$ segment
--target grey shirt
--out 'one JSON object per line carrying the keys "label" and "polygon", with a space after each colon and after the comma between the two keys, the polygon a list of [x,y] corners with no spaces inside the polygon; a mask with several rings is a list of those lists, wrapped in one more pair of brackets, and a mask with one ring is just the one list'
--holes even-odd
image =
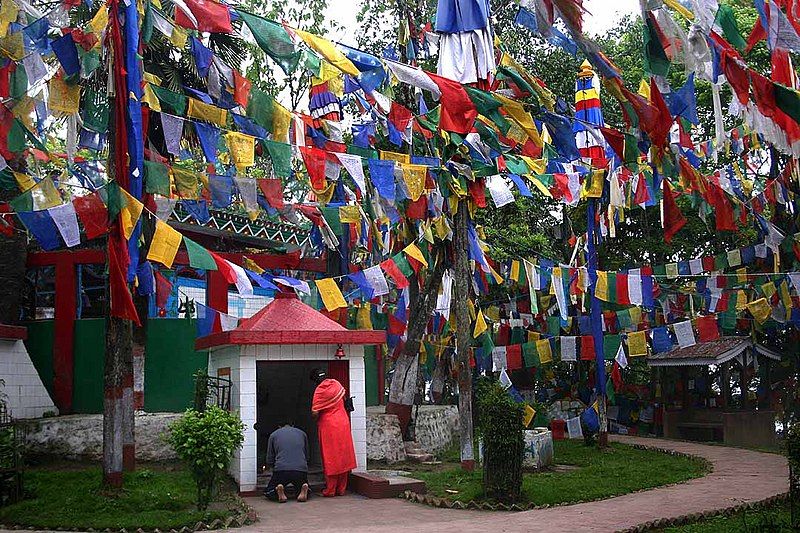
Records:
{"label": "grey shirt", "polygon": [[307,472],[308,441],[306,433],[300,429],[290,426],[283,426],[272,433],[268,440],[266,464],[271,467],[273,471],[298,471]]}

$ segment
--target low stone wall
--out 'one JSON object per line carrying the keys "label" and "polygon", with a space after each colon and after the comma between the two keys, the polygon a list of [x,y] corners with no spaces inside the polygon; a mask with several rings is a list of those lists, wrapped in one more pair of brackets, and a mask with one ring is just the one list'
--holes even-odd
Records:
{"label": "low stone wall", "polygon": [[415,439],[423,451],[434,454],[450,446],[459,434],[458,410],[456,406],[445,406],[423,405],[416,410]]}
{"label": "low stone wall", "polygon": [[[425,405],[414,408],[412,412],[416,417],[416,442],[424,452],[434,454],[448,447],[457,437],[459,433],[458,422],[458,412],[456,406],[435,406]],[[391,464],[407,460],[397,415],[385,415],[383,406],[374,406],[367,409],[367,454],[368,460],[381,460]]]}
{"label": "low stone wall", "polygon": [[[81,459],[98,460],[102,459],[103,439],[103,415],[68,415],[49,418],[21,421],[27,453],[57,456],[70,459]],[[142,461],[160,461],[173,460],[177,458],[173,450],[161,437],[170,423],[182,415],[177,413],[137,413],[135,418],[136,444],[136,458]]]}

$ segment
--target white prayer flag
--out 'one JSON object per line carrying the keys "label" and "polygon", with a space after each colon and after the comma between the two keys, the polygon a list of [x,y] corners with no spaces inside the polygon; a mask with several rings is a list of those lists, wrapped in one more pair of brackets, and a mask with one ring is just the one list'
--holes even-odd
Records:
{"label": "white prayer flag", "polygon": [[506,346],[498,346],[493,348],[492,353],[493,367],[493,371],[497,372],[507,368],[506,350]]}
{"label": "white prayer flag", "polygon": [[580,421],[580,417],[575,417],[567,420],[567,426],[568,434],[570,439],[576,439],[583,438],[582,429]]}
{"label": "white prayer flag", "polygon": [[165,221],[170,217],[172,213],[177,202],[177,199],[172,199],[164,197],[158,196],[154,196],[154,201],[156,205],[156,215],[160,220]]}
{"label": "white prayer flag", "polygon": [[762,259],[767,257],[767,246],[764,242],[759,244],[755,245],[755,253],[756,257],[761,258],[763,258]]}
{"label": "white prayer flag", "polygon": [[444,316],[445,320],[449,320],[450,316],[451,299],[453,282],[453,274],[452,270],[448,269],[444,273],[442,279],[441,293],[437,297],[436,311]]}
{"label": "white prayer flag", "polygon": [[560,316],[565,322],[568,318],[567,297],[563,283],[563,279],[561,275],[561,268],[554,268],[552,272],[552,281]]}
{"label": "white prayer flag", "polygon": [[337,153],[337,156],[342,166],[344,166],[357,185],[362,195],[367,194],[366,183],[364,171],[361,157],[353,154]]}
{"label": "white prayer flag", "polygon": [[507,373],[504,367],[500,372],[499,382],[503,389],[509,389],[513,384],[510,378]]}
{"label": "white prayer flag", "polygon": [[691,320],[686,321],[674,324],[673,327],[679,346],[682,348],[690,347],[696,344],[694,333]]}
{"label": "white prayer flag", "polygon": [[229,331],[235,329],[238,325],[238,317],[223,313],[220,313],[220,322],[222,331]]}
{"label": "white prayer flag", "polygon": [[642,279],[640,269],[634,269],[629,271],[628,276],[628,292],[630,303],[633,305],[642,305],[643,301],[642,288]]}
{"label": "white prayer flag", "polygon": [[504,178],[499,175],[495,175],[486,177],[486,185],[489,190],[494,203],[499,208],[514,202],[514,197],[512,192]]}
{"label": "white prayer flag", "polygon": [[65,243],[69,248],[80,244],[80,232],[78,224],[76,212],[73,203],[68,203],[53,207],[47,210],[54,221]]}
{"label": "white prayer flag", "polygon": [[237,278],[235,284],[240,295],[253,295],[253,287],[251,282],[245,271],[242,267],[235,264],[229,261],[225,260],[235,272]]}
{"label": "white prayer flag", "polygon": [[563,336],[560,338],[561,346],[561,361],[570,361],[574,362],[577,361],[577,337],[573,336]]}
{"label": "white prayer flag", "polygon": [[246,177],[234,176],[235,182],[245,208],[248,212],[257,211],[259,208],[257,198],[257,183],[255,179]]}
{"label": "white prayer flag", "polygon": [[389,288],[385,277],[378,264],[363,271],[365,278],[373,290],[373,296],[376,297],[385,295],[389,293]]}
{"label": "white prayer flag", "polygon": [[689,261],[690,273],[694,275],[702,273],[703,271],[702,259],[693,259]]}
{"label": "white prayer flag", "polygon": [[628,364],[623,345],[620,343],[618,350],[615,357],[615,360],[622,369],[627,368]]}

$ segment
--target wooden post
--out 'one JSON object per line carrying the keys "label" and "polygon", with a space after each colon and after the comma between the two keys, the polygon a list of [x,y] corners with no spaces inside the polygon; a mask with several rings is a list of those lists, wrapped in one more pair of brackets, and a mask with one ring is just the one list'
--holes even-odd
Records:
{"label": "wooden post", "polygon": [[468,215],[467,200],[463,199],[459,201],[454,221],[454,230],[453,244],[455,263],[454,296],[453,302],[457,326],[456,340],[457,358],[457,371],[459,391],[459,414],[460,436],[461,462],[462,469],[469,471],[474,470],[472,398],[472,370],[469,363],[469,351],[471,342],[470,319],[467,303],[469,296],[469,285],[470,277],[468,255]]}
{"label": "wooden post", "polygon": [[722,407],[726,408],[730,406],[731,400],[730,375],[730,363],[729,361],[722,364],[720,368],[720,389],[722,397]]}
{"label": "wooden post", "polygon": [[749,380],[747,376],[747,364],[749,352],[751,350],[746,350],[742,355],[742,363],[740,367],[739,382],[741,393],[741,409],[747,409],[749,405]]}
{"label": "wooden post", "polygon": [[123,483],[124,451],[123,453],[124,433],[123,427],[124,411],[123,405],[124,399],[123,387],[125,374],[124,362],[128,357],[124,352],[131,352],[131,341],[132,337],[131,322],[120,318],[107,316],[106,323],[106,345],[104,375],[103,456],[103,485],[114,488],[120,488]]}

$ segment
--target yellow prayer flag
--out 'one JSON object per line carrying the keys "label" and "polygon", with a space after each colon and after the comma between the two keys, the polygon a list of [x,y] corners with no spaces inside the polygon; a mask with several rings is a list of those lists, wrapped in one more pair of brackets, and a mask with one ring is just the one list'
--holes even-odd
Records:
{"label": "yellow prayer flag", "polygon": [[243,267],[254,272],[259,275],[263,273],[264,269],[262,268],[256,263],[252,260],[246,257],[243,257]]}
{"label": "yellow prayer flag", "polygon": [[490,274],[492,275],[495,281],[498,285],[503,283],[504,280],[502,276],[494,270],[494,269],[490,264],[489,266]]}
{"label": "yellow prayer flag", "polygon": [[585,180],[583,188],[581,192],[583,198],[601,198],[603,191],[603,187],[606,180],[605,171],[603,168],[592,172],[590,177]]}
{"label": "yellow prayer flag", "polygon": [[48,176],[36,183],[34,187],[30,189],[33,203],[34,210],[42,210],[61,205],[63,202],[60,194],[52,178]]}
{"label": "yellow prayer flag", "polygon": [[104,2],[100,7],[95,15],[89,23],[89,26],[94,34],[100,35],[106,28],[109,22],[108,11],[106,4]]}
{"label": "yellow prayer flag", "polygon": [[604,271],[597,271],[597,279],[595,291],[595,296],[599,299],[608,302],[609,300],[608,276],[608,272]]}
{"label": "yellow prayer flag", "polygon": [[156,226],[147,256],[148,260],[156,261],[162,264],[168,268],[172,267],[176,255],[182,241],[182,237],[181,233],[177,231],[166,223],[157,219]]}
{"label": "yellow prayer flag", "polygon": [[540,362],[543,364],[552,362],[552,354],[550,342],[548,339],[542,339],[536,341],[536,347],[539,357]]}
{"label": "yellow prayer flag", "polygon": [[646,331],[637,331],[635,332],[628,333],[627,338],[627,342],[630,356],[633,357],[647,355]]}
{"label": "yellow prayer flag", "polygon": [[412,201],[417,201],[424,192],[428,166],[413,164],[401,164],[401,168],[404,182],[407,188]]}
{"label": "yellow prayer flag", "polygon": [[143,91],[142,102],[147,104],[151,110],[158,112],[162,112],[160,101],[155,94],[150,83],[145,83]]}
{"label": "yellow prayer flag", "polygon": [[541,336],[542,335],[538,332],[532,331],[528,331],[527,334],[527,341],[530,342],[534,342],[540,340]]}
{"label": "yellow prayer flag", "polygon": [[638,90],[638,94],[642,96],[648,100],[650,100],[651,95],[651,91],[649,82],[643,79],[642,79],[639,86]]}
{"label": "yellow prayer flag", "polygon": [[199,119],[208,122],[216,124],[223,127],[227,125],[227,118],[228,112],[224,109],[213,105],[207,104],[199,100],[193,98],[189,98],[189,102],[187,114],[190,117]]}
{"label": "yellow prayer flag", "polygon": [[520,276],[520,261],[516,260],[512,260],[510,272],[510,279],[516,282],[519,282]]}
{"label": "yellow prayer flag", "polygon": [[228,132],[225,137],[231,157],[232,161],[236,167],[249,167],[254,165],[255,137],[237,132]]}
{"label": "yellow prayer flag", "polygon": [[641,323],[642,317],[642,311],[640,307],[633,307],[629,309],[632,325],[637,325]]}
{"label": "yellow prayer flag", "polygon": [[665,265],[665,273],[668,278],[674,278],[678,277],[679,273],[678,264],[676,263],[669,263]]}
{"label": "yellow prayer flag", "polygon": [[441,240],[445,240],[450,233],[450,228],[444,216],[434,219],[434,228],[436,232],[437,237]]}
{"label": "yellow prayer flag", "polygon": [[76,84],[69,84],[59,77],[53,77],[48,84],[49,92],[48,106],[51,110],[70,115],[78,112],[80,100],[80,85]]}
{"label": "yellow prayer flag", "polygon": [[177,25],[172,28],[172,32],[169,38],[170,42],[179,50],[181,50],[185,47],[188,40],[188,35],[187,31]]}
{"label": "yellow prayer flag", "polygon": [[774,282],[771,281],[762,285],[761,286],[761,290],[765,297],[769,300],[771,299],[773,295],[777,292]]}
{"label": "yellow prayer flag", "polygon": [[16,22],[19,9],[16,3],[12,0],[3,0],[0,4],[0,38],[6,37],[10,23]]}
{"label": "yellow prayer flag", "polygon": [[25,55],[23,40],[23,31],[17,31],[12,33],[8,33],[5,37],[0,38],[0,52],[4,55],[15,61],[18,61],[23,59]]}
{"label": "yellow prayer flag", "polygon": [[694,14],[688,9],[678,2],[678,0],[664,0],[664,4],[669,7],[673,9],[679,13],[685,18],[690,21],[694,20]]}
{"label": "yellow prayer flag", "polygon": [[311,48],[320,54],[330,63],[346,74],[356,77],[360,75],[360,71],[356,67],[341,51],[339,51],[331,41],[302,30],[294,29],[293,31]]}
{"label": "yellow prayer flag", "polygon": [[508,113],[509,117],[513,119],[527,134],[529,138],[533,141],[536,146],[543,147],[543,141],[532,117],[524,108],[521,103],[510,98],[494,93],[494,98],[499,101]]}
{"label": "yellow prayer flag", "polygon": [[349,205],[345,206],[339,206],[339,215],[341,223],[350,223],[357,224],[361,221],[359,207],[356,205]]}
{"label": "yellow prayer flag", "polygon": [[470,318],[471,319],[469,320],[476,319],[476,311],[475,306],[472,300],[467,300],[467,304],[469,312]]}
{"label": "yellow prayer flag", "polygon": [[120,188],[121,201],[120,219],[122,227],[123,233],[126,239],[130,239],[135,226],[141,215],[143,208],[143,204],[133,197],[125,190]]}
{"label": "yellow prayer flag", "polygon": [[177,194],[180,198],[193,199],[198,199],[198,174],[192,171],[173,166],[171,170],[175,185]]}
{"label": "yellow prayer flag", "polygon": [[410,164],[410,155],[408,154],[379,150],[380,159],[385,160],[390,160],[395,161],[399,163],[406,164]]}
{"label": "yellow prayer flag", "polygon": [[485,332],[488,328],[483,313],[479,309],[478,313],[473,332],[473,338],[477,338]]}
{"label": "yellow prayer flag", "polygon": [[747,309],[753,316],[760,325],[768,319],[771,314],[772,309],[767,299],[765,298],[761,298],[747,304]]}
{"label": "yellow prayer flag", "polygon": [[403,250],[407,255],[423,265],[427,268],[429,266],[427,261],[419,248],[412,242],[405,248]]}
{"label": "yellow prayer flag", "polygon": [[24,173],[18,172],[12,172],[17,182],[20,191],[25,192],[32,188],[36,186],[36,183],[30,175]]}
{"label": "yellow prayer flag", "polygon": [[736,311],[741,311],[747,308],[748,304],[748,298],[746,292],[743,290],[737,290],[736,293]]}
{"label": "yellow prayer flag", "polygon": [[334,193],[336,182],[329,182],[327,186],[323,189],[319,190],[312,188],[312,190],[319,204],[324,206],[328,204],[331,200]]}
{"label": "yellow prayer flag", "polygon": [[526,403],[524,409],[523,423],[524,427],[528,427],[531,423],[536,413],[535,409]]}
{"label": "yellow prayer flag", "polygon": [[370,304],[366,304],[360,306],[357,311],[356,320],[357,329],[362,330],[369,330],[374,329],[371,320],[371,308]]}
{"label": "yellow prayer flag", "polygon": [[746,283],[748,279],[747,269],[745,268],[741,268],[736,270],[737,278],[737,282],[740,283]]}
{"label": "yellow prayer flag", "polygon": [[347,303],[344,298],[336,282],[332,277],[319,280],[315,280],[319,292],[325,306],[326,310],[330,312],[343,307],[347,307]]}
{"label": "yellow prayer flag", "polygon": [[289,143],[289,128],[293,119],[292,113],[286,108],[276,101],[273,101],[273,108],[272,131],[272,140],[282,143],[287,144]]}
{"label": "yellow prayer flag", "polygon": [[499,307],[494,305],[492,305],[485,309],[485,317],[495,322],[497,322],[500,320]]}

